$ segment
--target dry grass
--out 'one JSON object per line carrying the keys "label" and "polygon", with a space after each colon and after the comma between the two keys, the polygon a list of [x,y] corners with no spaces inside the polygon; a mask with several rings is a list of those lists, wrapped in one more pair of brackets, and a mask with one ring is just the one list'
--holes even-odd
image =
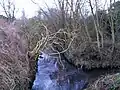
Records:
{"label": "dry grass", "polygon": [[[59,58],[58,62],[64,67],[63,63],[61,60],[60,54],[66,52],[70,47],[75,37],[74,32],[69,33],[63,29],[61,29],[54,33],[50,33],[47,27],[43,23],[43,26],[41,27],[45,28],[45,35],[38,39],[41,39],[39,40],[35,40],[37,43],[34,44],[33,45],[34,39],[33,41],[34,36],[35,35],[30,33],[24,32],[23,31],[21,35],[20,33],[21,33],[19,28],[11,24],[10,25],[6,24],[4,25],[6,26],[2,26],[0,30],[0,37],[2,37],[2,39],[0,41],[0,72],[0,79],[1,81],[0,90],[27,90],[31,88],[32,87],[28,87],[33,84],[32,83],[34,79],[36,71],[36,62],[35,58],[37,54],[38,55],[40,51],[42,51],[47,48],[53,49],[52,50],[54,53],[49,54],[52,55],[50,56],[57,55],[59,56]],[[57,50],[55,50],[53,46],[55,46],[57,45],[63,49],[58,52]],[[31,51],[31,48],[28,47],[35,46],[35,45],[36,44],[36,47]],[[66,46],[62,44],[66,43],[67,42]],[[33,38],[30,38],[32,36]],[[23,33],[23,37],[22,35]],[[28,38],[26,38],[27,36]],[[41,32],[42,34],[42,31]],[[31,43],[28,43],[29,42]]]}
{"label": "dry grass", "polygon": [[120,90],[120,73],[116,73],[118,74],[109,75],[103,76],[105,77],[97,78],[99,79],[95,81],[93,85],[92,83],[89,88],[85,89],[86,90]]}
{"label": "dry grass", "polygon": [[[4,38],[0,38],[0,90],[28,90],[29,82],[28,84],[29,80],[28,76],[29,68],[29,61],[26,60],[25,42],[24,44],[23,41],[22,37],[19,36],[18,33],[17,29],[12,25],[4,25],[6,26],[1,26],[0,31],[1,32],[0,36],[2,37],[4,36]],[[2,34],[3,36],[1,36]]]}

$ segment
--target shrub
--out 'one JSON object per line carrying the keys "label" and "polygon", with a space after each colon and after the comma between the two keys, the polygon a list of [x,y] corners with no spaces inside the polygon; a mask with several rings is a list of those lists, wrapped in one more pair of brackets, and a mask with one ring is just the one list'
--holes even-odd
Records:
{"label": "shrub", "polygon": [[1,26],[0,31],[0,36],[4,38],[0,38],[0,84],[1,82],[0,87],[0,89],[3,90],[28,90],[29,84],[28,71],[29,73],[29,61],[27,61],[26,56],[26,44],[23,38],[18,33],[20,32],[18,27],[13,26],[15,25],[9,24],[11,25],[7,24],[4,24],[4,26]]}

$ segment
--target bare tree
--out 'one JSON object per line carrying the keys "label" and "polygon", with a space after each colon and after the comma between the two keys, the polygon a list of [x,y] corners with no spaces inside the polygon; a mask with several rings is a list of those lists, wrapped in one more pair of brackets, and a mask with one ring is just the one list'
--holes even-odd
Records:
{"label": "bare tree", "polygon": [[[114,17],[112,13],[112,8],[110,7],[110,23],[112,35],[112,42],[114,46],[115,42],[115,34],[114,27],[115,29],[114,24]],[[112,0],[110,0],[110,6],[112,5]],[[115,0],[114,1],[115,3]]]}
{"label": "bare tree", "polygon": [[[45,29],[45,34],[47,35],[43,36],[42,35],[42,39],[38,41],[35,47],[32,51],[28,51],[28,56],[32,57],[31,58],[35,56],[37,53],[38,55],[40,51],[41,53],[44,49],[49,47],[53,49],[54,52],[55,50],[55,53],[48,54],[51,56],[54,55],[59,55],[59,62],[62,66],[64,69],[64,66],[61,60],[60,54],[61,56],[61,54],[66,52],[66,50],[67,52],[70,47],[73,41],[76,37],[75,33],[73,32],[70,33],[65,31],[64,29],[61,29],[54,33],[50,34],[48,29],[47,26],[42,23],[42,25]],[[59,40],[63,40],[61,41],[68,42],[66,39],[62,38],[65,37],[67,34],[68,39],[67,40],[70,40],[69,41],[68,46],[67,44],[66,48],[64,48],[65,47],[61,45],[61,42],[57,41]],[[58,51],[52,46],[55,44],[56,44],[62,47],[63,49],[62,51]],[[57,35],[61,34],[59,35],[63,34],[66,35],[62,37],[61,39],[61,37],[57,37]]]}
{"label": "bare tree", "polygon": [[13,22],[15,20],[16,8],[15,3],[11,0],[0,0],[0,4],[8,20],[8,21]]}
{"label": "bare tree", "polygon": [[[96,18],[94,14],[93,7],[91,1],[92,0],[89,0],[89,6],[90,4],[91,11],[93,18],[95,28],[97,39],[97,43],[99,50],[100,48],[100,42],[99,31],[100,31],[98,27],[98,23],[97,23],[95,18]],[[96,8],[97,10],[97,7]]]}
{"label": "bare tree", "polygon": [[[80,6],[80,1],[82,0],[77,0],[76,2],[77,8],[76,9],[76,13],[80,14],[82,18],[85,28],[86,33],[90,43],[92,39],[91,39],[90,35],[87,24],[85,18],[84,14],[83,16],[82,8],[84,8],[85,1],[81,7]],[[83,12],[86,13],[87,15],[87,12]]]}

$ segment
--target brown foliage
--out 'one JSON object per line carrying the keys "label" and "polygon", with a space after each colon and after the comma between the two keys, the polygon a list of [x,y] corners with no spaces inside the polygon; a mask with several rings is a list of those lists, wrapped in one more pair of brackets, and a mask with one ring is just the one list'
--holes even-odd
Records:
{"label": "brown foliage", "polygon": [[11,24],[5,24],[7,25],[3,24],[6,26],[2,26],[1,24],[0,32],[1,32],[0,36],[5,38],[0,38],[0,84],[1,82],[0,86],[0,90],[28,90],[29,82],[28,84],[29,80],[28,76],[29,68],[29,61],[26,60],[26,52],[25,43],[22,42],[24,41],[22,37],[18,35],[19,29],[13,25]]}

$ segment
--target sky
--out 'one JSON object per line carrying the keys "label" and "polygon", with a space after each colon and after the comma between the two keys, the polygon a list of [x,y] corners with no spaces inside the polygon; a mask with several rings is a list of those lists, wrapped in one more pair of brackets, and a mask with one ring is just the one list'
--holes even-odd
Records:
{"label": "sky", "polygon": [[[23,9],[24,9],[26,17],[29,18],[30,18],[36,15],[38,10],[39,10],[39,7],[30,0],[11,0],[15,3],[17,10],[16,17],[19,18],[21,18]],[[39,3],[39,5],[40,7],[45,8],[45,4],[48,4],[50,6],[48,7],[53,7],[54,5],[54,0],[32,0],[34,1],[38,3]],[[4,13],[2,9],[1,8],[0,6],[0,14],[4,15]],[[1,3],[2,0],[0,0]],[[8,0],[4,0],[6,1]]]}
{"label": "sky", "polygon": [[[21,11],[23,10],[24,7],[24,9],[26,14],[26,17],[30,18],[31,17],[35,16],[37,14],[37,11],[38,11],[39,7],[36,5],[31,0],[15,0],[17,8],[19,8],[19,12],[17,13],[17,17],[20,17],[22,13]],[[40,7],[45,8],[46,7],[46,4],[50,7],[54,7],[56,5],[54,4],[55,2],[54,2],[55,0],[32,0],[35,1],[36,3],[39,3],[39,5]],[[98,1],[103,1],[104,2],[105,0],[98,0]],[[45,3],[47,3],[45,4]]]}
{"label": "sky", "polygon": [[[39,7],[30,0],[15,0],[16,5],[19,10],[17,14],[18,19],[20,16],[21,18],[22,12],[23,8],[24,9],[26,17],[30,18],[31,17],[35,16],[36,15],[38,10],[39,10]],[[39,3],[39,6],[43,8],[45,8],[45,3],[47,3],[51,8],[53,6],[54,0],[33,0],[38,3]]]}
{"label": "sky", "polygon": [[[30,0],[13,0],[16,6],[17,10],[16,17],[19,18],[23,15],[22,14],[23,9],[24,9],[26,17],[29,18],[33,17],[33,16],[37,15],[37,11],[39,10],[39,7]],[[54,0],[32,0],[39,4],[40,7],[45,8],[46,7],[46,3],[50,8],[51,6],[51,8],[55,6]],[[99,0],[97,1],[103,2],[107,1],[105,0]],[[0,13],[4,13],[3,12],[0,7]],[[3,0],[0,0],[1,1]]]}

